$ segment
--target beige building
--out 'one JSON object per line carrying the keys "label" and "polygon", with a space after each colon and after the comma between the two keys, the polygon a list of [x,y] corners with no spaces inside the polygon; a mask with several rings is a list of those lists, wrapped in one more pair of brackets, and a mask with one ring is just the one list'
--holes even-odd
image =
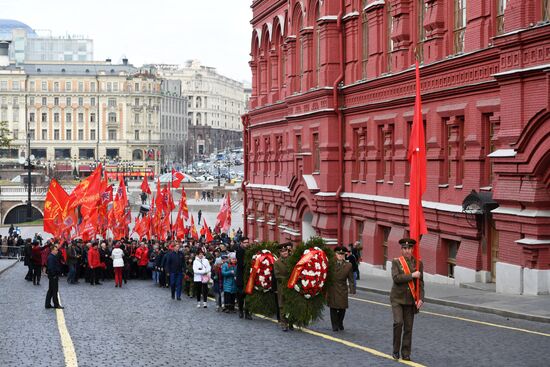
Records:
{"label": "beige building", "polygon": [[153,69],[137,68],[129,64],[125,58],[123,64],[115,65],[110,62],[62,63],[30,63],[0,67],[0,119],[7,122],[13,138],[10,148],[0,150],[0,159],[5,162],[15,161],[20,157],[26,158],[29,152],[27,136],[30,140],[30,153],[35,157],[37,164],[59,173],[76,169],[80,175],[86,174],[98,161],[104,162],[111,171],[133,171],[136,176],[140,172],[160,169],[161,133],[160,122],[163,97],[160,80]]}
{"label": "beige building", "polygon": [[201,157],[230,148],[242,147],[242,133],[241,116],[245,111],[245,96],[243,83],[233,80],[218,73],[215,68],[202,65],[198,60],[191,60],[181,67],[177,65],[155,65],[162,78],[181,81],[182,95],[187,98],[187,113],[189,126],[188,155],[188,162]]}

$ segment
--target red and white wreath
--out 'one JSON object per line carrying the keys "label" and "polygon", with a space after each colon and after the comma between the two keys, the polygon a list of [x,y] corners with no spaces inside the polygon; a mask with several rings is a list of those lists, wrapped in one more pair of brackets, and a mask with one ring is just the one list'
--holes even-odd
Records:
{"label": "red and white wreath", "polygon": [[273,265],[277,258],[268,250],[265,249],[260,251],[252,257],[252,266],[250,269],[249,285],[248,283],[247,288],[252,284],[255,290],[266,292],[271,291],[273,284]]}
{"label": "red and white wreath", "polygon": [[303,252],[302,256],[294,268],[288,283],[288,288],[292,288],[301,294],[307,299],[314,297],[322,291],[327,277],[328,261],[325,252],[317,247],[307,249]]}

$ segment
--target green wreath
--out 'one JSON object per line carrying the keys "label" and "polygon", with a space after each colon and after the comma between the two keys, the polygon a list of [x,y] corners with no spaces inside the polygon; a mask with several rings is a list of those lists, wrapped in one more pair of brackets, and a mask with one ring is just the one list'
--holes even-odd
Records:
{"label": "green wreath", "polygon": [[[302,256],[304,251],[313,247],[317,247],[324,251],[327,257],[328,261],[327,278],[321,292],[312,298],[308,299],[294,289],[289,289],[287,286],[283,287],[283,293],[284,303],[281,308],[280,312],[285,314],[290,323],[299,326],[307,326],[313,322],[322,318],[322,313],[326,304],[326,292],[333,280],[333,271],[335,263],[334,251],[327,247],[322,239],[318,237],[313,237],[305,243],[293,248],[293,252],[288,261],[289,271],[290,275],[295,266]],[[285,284],[289,281],[286,278]]]}
{"label": "green wreath", "polygon": [[[272,291],[265,292],[254,289],[253,293],[249,295],[246,295],[246,307],[250,312],[260,314],[269,317],[275,316],[277,313],[277,303],[276,294]],[[250,271],[252,264],[252,257],[259,252],[263,250],[268,250],[275,256],[279,257],[279,246],[277,243],[267,242],[255,245],[251,245],[245,249],[244,285],[245,289],[250,275]],[[276,282],[275,277],[272,282]]]}

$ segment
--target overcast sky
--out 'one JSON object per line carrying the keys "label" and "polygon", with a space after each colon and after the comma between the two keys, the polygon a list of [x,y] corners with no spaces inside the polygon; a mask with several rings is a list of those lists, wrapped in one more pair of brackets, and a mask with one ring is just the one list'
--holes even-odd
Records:
{"label": "overcast sky", "polygon": [[250,7],[252,0],[97,0],[90,1],[73,0],[0,0],[0,18],[18,20],[37,30],[51,30],[54,35],[78,34],[88,36],[94,40],[94,58],[99,61],[110,57],[115,62],[119,62],[124,54],[136,67],[145,63],[167,63],[182,64],[189,59],[198,59],[205,65],[216,67],[220,73],[237,80],[251,81],[251,73],[248,65],[250,49],[251,28],[250,21],[252,14]]}

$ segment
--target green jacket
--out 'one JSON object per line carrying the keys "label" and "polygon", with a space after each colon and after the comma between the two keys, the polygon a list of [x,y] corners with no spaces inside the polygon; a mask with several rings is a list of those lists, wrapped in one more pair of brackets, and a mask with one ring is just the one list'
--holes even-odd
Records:
{"label": "green jacket", "polygon": [[[410,305],[415,304],[414,299],[409,287],[408,282],[413,279],[416,288],[416,279],[413,278],[411,274],[406,275],[398,258],[392,259],[392,274],[393,284],[390,295],[390,304]],[[419,272],[420,270],[421,274],[419,283],[420,289],[420,299],[424,301],[423,265],[420,260]],[[410,260],[406,260],[412,274],[416,270],[416,261],[412,256]]]}

